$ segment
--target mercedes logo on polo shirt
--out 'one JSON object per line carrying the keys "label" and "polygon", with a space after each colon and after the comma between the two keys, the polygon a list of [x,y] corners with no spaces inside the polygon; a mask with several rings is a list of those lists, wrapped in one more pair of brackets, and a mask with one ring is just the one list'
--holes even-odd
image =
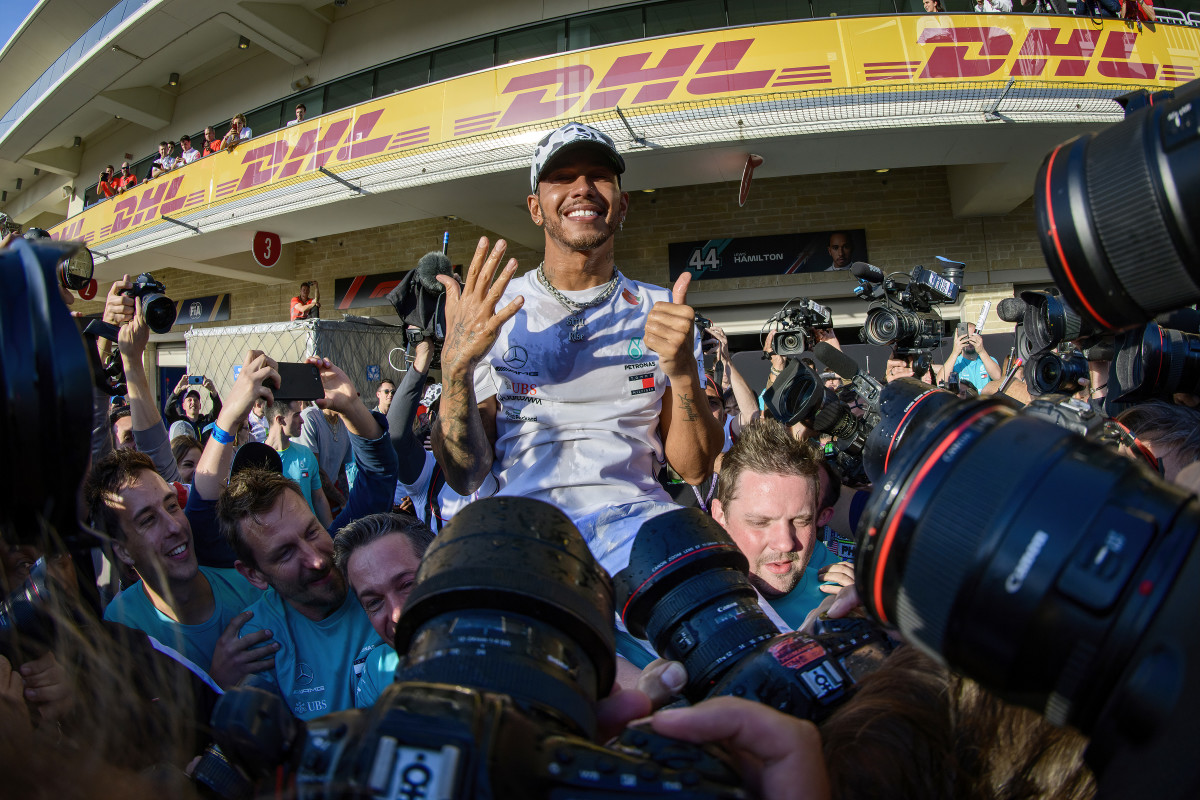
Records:
{"label": "mercedes logo on polo shirt", "polygon": [[310,667],[301,661],[297,666],[295,676],[295,684],[298,686],[306,686],[312,683],[314,679],[314,675]]}
{"label": "mercedes logo on polo shirt", "polygon": [[509,348],[503,355],[503,361],[507,364],[518,369],[523,368],[526,364],[528,359],[527,352],[522,346],[517,345]]}

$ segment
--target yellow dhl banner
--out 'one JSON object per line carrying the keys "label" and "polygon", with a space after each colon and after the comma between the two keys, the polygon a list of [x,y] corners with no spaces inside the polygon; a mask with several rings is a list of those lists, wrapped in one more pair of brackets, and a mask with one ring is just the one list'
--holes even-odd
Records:
{"label": "yellow dhl banner", "polygon": [[1166,88],[1194,79],[1200,69],[1200,29],[1162,24],[1140,30],[1126,22],[1027,15],[970,14],[837,18],[714,31],[633,42],[523,62],[410,90],[319,117],[251,140],[140,185],[131,192],[96,205],[53,229],[55,238],[80,239],[94,247],[121,238],[145,226],[307,178],[324,168],[334,172],[363,163],[402,157],[415,150],[506,129],[541,124],[548,130],[565,118],[616,109],[641,111],[659,104],[717,102],[786,92],[874,87],[918,91],[955,82],[1007,80]]}

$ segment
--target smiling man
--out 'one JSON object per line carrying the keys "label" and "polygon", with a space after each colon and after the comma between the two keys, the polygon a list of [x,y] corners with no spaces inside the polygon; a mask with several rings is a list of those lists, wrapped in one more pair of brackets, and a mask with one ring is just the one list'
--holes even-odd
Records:
{"label": "smiling man", "polygon": [[179,503],[177,490],[158,475],[151,457],[133,450],[117,450],[100,460],[90,473],[84,491],[93,517],[113,539],[112,551],[115,557],[135,571],[139,580],[116,595],[105,611],[104,618],[144,632],[184,654],[225,689],[234,686],[249,673],[270,669],[277,644],[262,646],[273,635],[266,629],[239,639],[238,632],[251,615],[242,612],[263,594],[234,570],[198,566],[190,523]]}
{"label": "smiling man", "polygon": [[493,282],[507,245],[501,240],[489,253],[487,239],[481,239],[462,288],[450,278],[439,278],[447,287],[447,333],[442,354],[443,384],[440,414],[433,433],[433,448],[450,486],[464,496],[476,491],[490,473],[498,480],[499,494],[525,496],[553,503],[569,515],[602,565],[612,573],[626,566],[631,541],[644,520],[676,507],[655,479],[656,465],[664,459],[690,484],[705,481],[724,441],[720,426],[705,407],[699,337],[694,334],[694,310],[686,305],[687,272],[670,291],[628,279],[615,268],[614,239],[629,210],[629,196],[619,188],[625,164],[608,135],[587,126],[571,122],[546,136],[534,151],[527,204],[532,221],[544,230],[545,261],[515,281],[516,261],[511,259]]}
{"label": "smiling man", "polygon": [[384,688],[391,683],[398,663],[398,656],[393,648],[396,625],[412,587],[425,552],[434,539],[434,532],[412,514],[380,513],[357,520],[339,531],[334,541],[334,561],[346,576],[354,593],[376,632],[389,645],[373,650],[356,688],[355,704],[359,707],[372,706]]}
{"label": "smiling man", "polygon": [[246,630],[273,629],[280,647],[273,669],[257,675],[251,683],[284,697],[295,716],[306,719],[354,707],[354,691],[370,651],[383,643],[355,598],[348,592],[345,577],[334,565],[332,537],[313,513],[294,482],[276,472],[250,468],[236,474],[216,506],[221,525],[237,556],[236,568],[250,584],[265,591],[261,600],[249,608],[256,616]]}
{"label": "smiling man", "polygon": [[787,623],[795,628],[826,595],[820,589],[824,570],[837,560],[817,538],[820,452],[809,443],[795,439],[786,427],[773,419],[759,419],[744,428],[741,436],[724,457],[716,499],[713,503],[713,517],[729,534],[750,563],[750,581]]}

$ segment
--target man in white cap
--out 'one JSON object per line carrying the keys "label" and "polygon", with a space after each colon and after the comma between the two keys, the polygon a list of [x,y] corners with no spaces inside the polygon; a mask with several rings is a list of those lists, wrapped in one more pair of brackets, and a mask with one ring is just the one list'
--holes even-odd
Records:
{"label": "man in white cap", "polygon": [[447,288],[447,332],[442,355],[443,384],[441,411],[433,433],[433,447],[450,486],[463,495],[475,491],[490,473],[497,478],[500,495],[520,495],[554,503],[569,515],[609,573],[625,567],[632,541],[643,521],[676,507],[655,479],[656,463],[666,460],[688,483],[702,484],[725,440],[719,424],[706,407],[700,342],[686,295],[690,274],[684,273],[671,291],[628,279],[614,267],[614,238],[628,211],[629,199],[619,186],[625,163],[608,135],[580,123],[569,123],[544,137],[534,152],[527,205],[533,222],[545,231],[545,262],[514,281],[517,263],[511,258],[493,283],[492,277],[503,258],[506,244],[500,240],[489,254],[487,238],[480,240],[464,284],[440,278]]}

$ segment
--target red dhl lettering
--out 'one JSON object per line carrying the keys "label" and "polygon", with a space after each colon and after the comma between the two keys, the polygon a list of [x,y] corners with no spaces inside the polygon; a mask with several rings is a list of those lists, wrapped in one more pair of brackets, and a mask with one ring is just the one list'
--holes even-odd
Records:
{"label": "red dhl lettering", "polygon": [[654,62],[655,51],[620,56],[597,81],[593,69],[586,65],[576,65],[517,76],[509,81],[501,94],[516,94],[497,123],[498,127],[531,123],[555,118],[576,110],[588,112],[612,108],[623,102],[633,105],[666,100],[695,67],[692,78],[685,83],[687,92],[694,96],[760,89],[767,85],[775,73],[774,69],[738,72],[737,68],[755,40],[744,39],[719,42],[713,45],[697,66],[697,60],[705,49],[701,44],[666,49]]}
{"label": "red dhl lettering", "polygon": [[1098,59],[1096,55],[1102,30],[1029,29],[1019,50],[1013,56],[1014,38],[1005,30],[993,27],[970,28],[928,28],[921,32],[917,43],[935,45],[917,78],[923,79],[956,79],[966,77],[984,77],[1000,73],[1007,64],[1009,76],[1039,76],[1044,74],[1052,61],[1056,61],[1053,75],[1057,77],[1082,77],[1093,62],[1100,76],[1116,78],[1150,80],[1156,77],[1157,64],[1130,61],[1138,33],[1125,31],[1109,31]]}
{"label": "red dhl lettering", "polygon": [[136,194],[122,199],[114,207],[114,217],[110,234],[115,234],[129,227],[135,227],[156,217],[161,213],[168,213],[182,206],[186,196],[177,199],[178,191],[184,179],[184,175],[177,175],[169,181],[161,181],[155,184],[151,184]]}
{"label": "red dhl lettering", "polygon": [[378,154],[384,150],[391,139],[391,134],[369,138],[383,113],[381,108],[356,117],[353,122],[348,118],[333,121],[321,130],[314,129],[302,133],[290,150],[286,141],[278,141],[248,150],[242,159],[246,167],[237,184],[237,192],[280,179],[290,177],[299,173],[314,171],[324,166],[336,154],[337,160],[346,161]]}

